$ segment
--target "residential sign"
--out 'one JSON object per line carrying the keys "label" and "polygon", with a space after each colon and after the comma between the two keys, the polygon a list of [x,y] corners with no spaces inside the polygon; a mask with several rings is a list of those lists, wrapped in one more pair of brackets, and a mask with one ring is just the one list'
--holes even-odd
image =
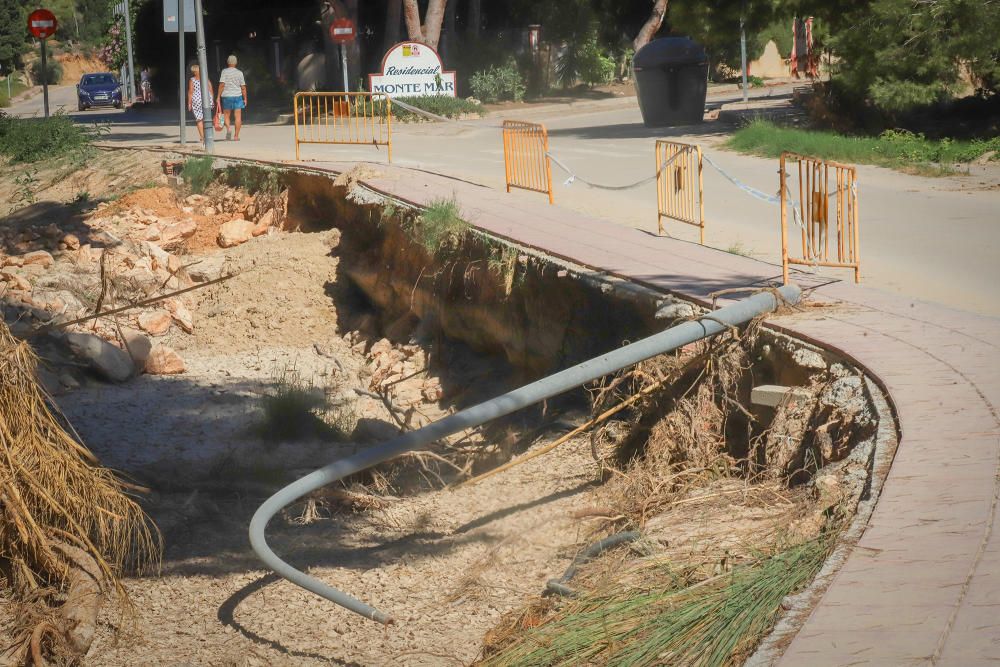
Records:
{"label": "residential sign", "polygon": [[382,64],[382,74],[369,74],[369,88],[372,93],[383,93],[391,97],[408,97],[430,95],[456,97],[456,75],[454,71],[444,71],[441,59],[435,50],[425,44],[414,42],[402,42],[394,46],[385,54]]}

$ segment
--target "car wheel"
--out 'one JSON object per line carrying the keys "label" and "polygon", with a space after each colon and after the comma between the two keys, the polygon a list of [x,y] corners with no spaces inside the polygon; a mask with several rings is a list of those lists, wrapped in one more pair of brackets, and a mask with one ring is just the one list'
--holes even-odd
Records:
{"label": "car wheel", "polygon": [[78,111],[84,111],[88,108],[86,106],[81,103],[78,103]]}
{"label": "car wheel", "polygon": [[121,109],[122,107],[122,103],[120,102],[117,102],[113,104],[116,109]]}

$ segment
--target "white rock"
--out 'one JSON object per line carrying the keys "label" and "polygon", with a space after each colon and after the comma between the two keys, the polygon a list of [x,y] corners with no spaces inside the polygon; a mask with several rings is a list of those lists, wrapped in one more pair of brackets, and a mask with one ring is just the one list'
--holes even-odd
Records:
{"label": "white rock", "polygon": [[74,355],[86,362],[91,368],[104,377],[115,382],[123,382],[131,377],[135,368],[131,358],[126,352],[97,336],[84,333],[66,333],[65,341]]}

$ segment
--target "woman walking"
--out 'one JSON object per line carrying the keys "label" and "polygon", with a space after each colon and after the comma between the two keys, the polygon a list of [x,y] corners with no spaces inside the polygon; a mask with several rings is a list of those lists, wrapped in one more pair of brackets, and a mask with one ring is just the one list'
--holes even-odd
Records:
{"label": "woman walking", "polygon": [[[220,105],[225,117],[226,139],[239,141],[242,124],[242,110],[246,108],[247,98],[247,88],[244,73],[236,67],[238,58],[234,55],[230,55],[227,60],[228,67],[221,72],[217,102]],[[232,134],[232,128],[231,115],[235,118],[235,135]]]}
{"label": "woman walking", "polygon": [[[197,64],[193,64],[190,69],[192,75],[188,83],[187,102],[188,110],[192,112],[195,118],[198,131],[201,142],[204,143],[205,138],[204,129],[205,108],[211,113],[213,94],[210,82],[207,94],[203,94],[200,73],[200,69]],[[205,105],[206,98],[208,100],[207,107]]]}

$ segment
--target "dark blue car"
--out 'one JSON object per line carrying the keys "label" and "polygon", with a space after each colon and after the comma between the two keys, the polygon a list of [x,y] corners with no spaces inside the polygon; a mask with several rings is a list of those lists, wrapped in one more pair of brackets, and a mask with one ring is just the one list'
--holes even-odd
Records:
{"label": "dark blue car", "polygon": [[77,87],[78,103],[78,109],[82,111],[94,106],[113,106],[120,109],[122,105],[122,89],[115,75],[111,73],[93,73],[83,75]]}

